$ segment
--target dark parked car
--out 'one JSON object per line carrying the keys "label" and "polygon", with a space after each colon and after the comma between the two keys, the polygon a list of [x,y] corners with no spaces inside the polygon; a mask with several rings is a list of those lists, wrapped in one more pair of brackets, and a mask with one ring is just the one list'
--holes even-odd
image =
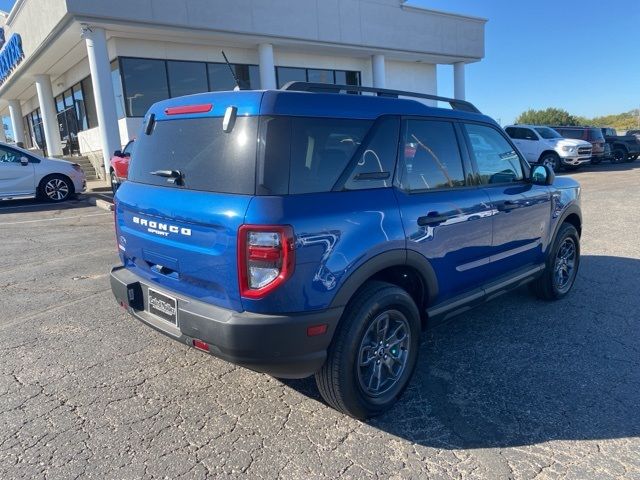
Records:
{"label": "dark parked car", "polygon": [[639,139],[640,139],[640,130],[630,130],[625,134],[630,135],[632,135]]}
{"label": "dark parked car", "polygon": [[600,128],[595,127],[577,126],[550,126],[565,138],[584,140],[590,142],[593,148],[592,151],[591,163],[596,164],[600,163],[604,160],[611,160],[610,149],[606,149],[606,142],[603,134]]}
{"label": "dark parked car", "polygon": [[635,161],[640,155],[640,139],[631,133],[623,136],[618,135],[615,129],[611,128],[602,128],[601,130],[607,143],[611,145],[613,161],[617,163]]}
{"label": "dark parked car", "polygon": [[[281,90],[217,92],[175,98],[154,104],[146,115],[126,180],[115,194],[115,225],[121,264],[111,270],[111,288],[119,304],[140,321],[177,341],[242,366],[281,378],[301,378],[314,375],[322,397],[333,407],[360,419],[388,410],[407,387],[416,365],[421,333],[428,320],[448,318],[528,282],[540,299],[559,300],[569,294],[580,264],[581,209],[579,183],[568,177],[559,177],[546,165],[529,166],[500,126],[466,101],[374,88],[295,82]],[[398,95],[450,102],[453,109],[435,108]],[[347,95],[354,90],[378,95]]]}

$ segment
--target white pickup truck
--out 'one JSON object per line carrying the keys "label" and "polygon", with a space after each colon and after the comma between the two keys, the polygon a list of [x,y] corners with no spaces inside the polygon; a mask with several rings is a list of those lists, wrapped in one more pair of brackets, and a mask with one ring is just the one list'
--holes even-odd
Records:
{"label": "white pickup truck", "polygon": [[592,154],[592,144],[582,140],[564,138],[557,132],[550,127],[518,124],[505,127],[506,132],[529,163],[547,165],[557,171],[563,167],[569,169],[576,169],[590,161]]}

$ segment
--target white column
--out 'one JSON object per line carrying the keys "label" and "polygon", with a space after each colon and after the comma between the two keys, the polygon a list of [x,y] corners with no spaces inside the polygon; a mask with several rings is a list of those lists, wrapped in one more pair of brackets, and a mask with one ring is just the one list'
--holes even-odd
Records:
{"label": "white column", "polygon": [[464,62],[458,62],[454,64],[454,99],[465,100],[465,66]]}
{"label": "white column", "polygon": [[270,44],[261,44],[258,46],[259,60],[259,68],[261,85],[261,89],[276,89],[277,87],[275,71],[274,57],[273,46]]}
{"label": "white column", "polygon": [[25,139],[25,134],[23,126],[23,115],[20,100],[14,100],[8,100],[12,128],[15,142],[20,143],[24,145]]}
{"label": "white column", "polygon": [[121,149],[118,121],[116,110],[115,96],[111,73],[111,68],[107,46],[105,29],[85,26],[82,30],[82,37],[85,41],[87,50],[91,77],[94,93],[97,117],[102,146],[105,174],[103,178],[107,178],[110,166],[110,159],[114,151]]}
{"label": "white column", "polygon": [[386,78],[385,59],[384,55],[373,55],[372,58],[373,87],[378,88],[385,88],[386,84]]}
{"label": "white column", "polygon": [[59,127],[50,77],[46,74],[39,74],[34,76],[40,109],[42,117],[46,144],[47,156],[62,156],[62,150]]}

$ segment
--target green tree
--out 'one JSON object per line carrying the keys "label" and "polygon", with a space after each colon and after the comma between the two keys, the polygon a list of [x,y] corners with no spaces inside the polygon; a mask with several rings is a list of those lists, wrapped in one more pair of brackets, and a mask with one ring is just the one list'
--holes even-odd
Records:
{"label": "green tree", "polygon": [[583,119],[576,117],[561,109],[555,108],[548,108],[543,110],[537,110],[531,109],[524,112],[516,119],[516,123],[522,124],[545,125],[568,125],[566,126],[580,125]]}

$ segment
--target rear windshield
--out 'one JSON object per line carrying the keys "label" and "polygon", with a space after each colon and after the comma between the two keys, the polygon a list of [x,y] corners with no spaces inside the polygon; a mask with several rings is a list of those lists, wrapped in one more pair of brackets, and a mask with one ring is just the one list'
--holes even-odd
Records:
{"label": "rear windshield", "polygon": [[[233,129],[229,134],[223,131],[222,118],[204,118],[158,121],[150,135],[141,134],[137,139],[135,152],[129,170],[129,180],[136,182],[165,187],[214,192],[240,194],[255,194],[256,143],[258,124],[258,117],[238,117]],[[179,171],[183,182],[176,182],[174,178],[158,175],[161,171]]]}

